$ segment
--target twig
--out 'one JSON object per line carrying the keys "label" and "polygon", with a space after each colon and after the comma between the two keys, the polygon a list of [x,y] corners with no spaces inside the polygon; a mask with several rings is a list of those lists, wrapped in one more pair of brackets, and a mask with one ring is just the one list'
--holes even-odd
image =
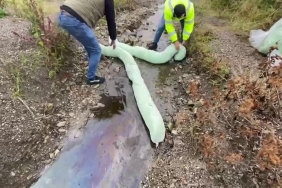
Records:
{"label": "twig", "polygon": [[28,109],[31,114],[34,119],[35,117],[35,116],[31,109],[29,107],[25,102],[26,101],[24,101],[19,97],[16,98],[21,101],[24,106]]}
{"label": "twig", "polygon": [[281,112],[281,103],[280,94],[276,85],[275,88],[277,93],[278,101],[278,109],[279,117],[282,117],[280,116]]}

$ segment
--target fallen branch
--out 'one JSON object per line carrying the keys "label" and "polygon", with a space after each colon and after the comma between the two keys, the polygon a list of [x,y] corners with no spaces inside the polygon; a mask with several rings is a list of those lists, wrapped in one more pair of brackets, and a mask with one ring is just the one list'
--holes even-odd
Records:
{"label": "fallen branch", "polygon": [[34,119],[35,117],[35,115],[26,103],[26,102],[19,97],[16,98],[20,101],[21,101],[24,106],[28,109],[31,114]]}

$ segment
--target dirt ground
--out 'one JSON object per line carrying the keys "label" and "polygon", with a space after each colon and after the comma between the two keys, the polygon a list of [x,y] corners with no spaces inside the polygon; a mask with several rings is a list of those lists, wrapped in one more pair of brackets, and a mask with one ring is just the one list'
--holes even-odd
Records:
{"label": "dirt ground", "polygon": [[[60,151],[66,133],[73,129],[78,129],[83,126],[89,118],[94,116],[88,109],[92,106],[96,106],[100,98],[100,94],[107,92],[106,85],[91,87],[84,85],[84,77],[87,67],[82,48],[78,46],[78,56],[66,67],[60,73],[54,80],[50,80],[46,68],[38,66],[40,59],[37,48],[33,45],[22,41],[11,32],[16,31],[22,35],[28,35],[29,23],[21,19],[12,17],[0,18],[0,106],[1,128],[0,150],[0,186],[5,188],[28,187],[36,180],[44,167],[50,165]],[[172,65],[169,76],[159,75],[165,78],[155,91],[160,91],[173,88],[173,92],[163,93],[163,98],[170,100],[176,112],[168,120],[168,129],[165,142],[156,149],[155,161],[148,174],[142,183],[142,187],[154,188],[223,187],[257,187],[256,178],[244,182],[244,174],[232,179],[234,173],[225,169],[220,173],[211,170],[209,164],[200,151],[199,141],[195,137],[195,126],[188,119],[196,115],[197,108],[202,98],[211,96],[213,92],[211,80],[208,73],[199,68],[199,63],[193,54],[189,54],[188,61]],[[213,32],[216,36],[211,42],[206,44],[212,49],[213,56],[218,60],[228,62],[233,75],[239,74],[242,70],[251,68],[266,59],[258,54],[243,40],[230,30],[226,22],[215,17],[205,16],[198,20]],[[117,22],[119,37],[128,42],[134,42],[134,38],[128,37],[128,32],[133,33],[141,24],[146,25],[146,18],[157,9],[157,2],[150,2],[152,6],[146,8],[143,3],[135,8],[134,14],[129,10],[124,10],[117,15]],[[96,34],[102,44],[107,42],[107,28],[105,23],[101,23],[96,30]],[[201,98],[195,101],[187,91],[195,83],[200,86]],[[98,75],[108,75],[107,67],[112,63],[111,59],[104,58],[99,67]],[[201,131],[199,134],[204,135]]]}
{"label": "dirt ground", "polygon": [[[77,56],[60,73],[55,79],[49,79],[48,70],[44,67],[39,66],[40,62],[40,53],[36,46],[28,42],[22,40],[11,32],[15,31],[22,36],[29,36],[29,23],[22,19],[8,16],[0,19],[0,76],[0,102],[1,106],[0,113],[1,120],[0,159],[0,187],[10,188],[18,188],[28,187],[37,180],[38,176],[44,168],[52,164],[53,161],[60,151],[67,132],[77,130],[85,125],[89,117],[95,116],[89,111],[89,107],[96,106],[100,98],[100,94],[107,92],[106,85],[91,87],[85,85],[85,75],[87,68],[87,64],[82,47],[78,44]],[[134,15],[125,7],[117,16],[118,33],[120,37],[127,31],[137,29],[142,22],[142,18],[146,18],[153,12],[152,8],[141,7],[138,4]],[[108,39],[107,28],[104,22],[101,22],[96,29],[96,35],[99,39],[101,43],[107,43]],[[99,67],[98,74],[103,75],[107,75],[107,67],[113,62],[109,59],[103,58]]]}

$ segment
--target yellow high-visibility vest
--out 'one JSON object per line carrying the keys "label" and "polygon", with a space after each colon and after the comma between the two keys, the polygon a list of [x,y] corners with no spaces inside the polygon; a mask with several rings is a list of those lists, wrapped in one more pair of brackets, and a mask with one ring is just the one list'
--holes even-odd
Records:
{"label": "yellow high-visibility vest", "polygon": [[[164,11],[165,27],[172,42],[174,42],[178,40],[176,31],[175,30],[173,23],[173,20],[180,20],[184,19],[183,39],[184,41],[188,40],[194,28],[194,7],[193,3],[189,0],[166,0],[165,3]],[[186,10],[186,17],[181,18],[179,19],[175,17],[173,17],[174,13],[174,7],[179,4],[183,4],[185,6]]]}

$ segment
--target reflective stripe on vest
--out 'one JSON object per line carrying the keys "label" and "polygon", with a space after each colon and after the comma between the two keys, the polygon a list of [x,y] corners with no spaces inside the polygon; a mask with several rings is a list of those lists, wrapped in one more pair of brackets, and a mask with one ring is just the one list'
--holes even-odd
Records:
{"label": "reflective stripe on vest", "polygon": [[184,30],[183,29],[183,34],[190,35],[191,33]]}
{"label": "reflective stripe on vest", "polygon": [[177,34],[176,31],[174,31],[170,33],[169,32],[168,36],[171,37],[176,34]]}
{"label": "reflective stripe on vest", "polygon": [[[172,4],[172,0],[169,0],[168,4],[172,13],[173,15],[174,13],[174,8]],[[191,7],[191,3],[190,0],[189,0],[188,6],[187,6],[186,10],[186,14],[187,16]]]}
{"label": "reflective stripe on vest", "polygon": [[173,24],[173,21],[172,20],[166,21],[168,20],[165,20],[165,24]]}
{"label": "reflective stripe on vest", "polygon": [[187,24],[190,24],[194,22],[194,19],[190,20],[184,22]]}

